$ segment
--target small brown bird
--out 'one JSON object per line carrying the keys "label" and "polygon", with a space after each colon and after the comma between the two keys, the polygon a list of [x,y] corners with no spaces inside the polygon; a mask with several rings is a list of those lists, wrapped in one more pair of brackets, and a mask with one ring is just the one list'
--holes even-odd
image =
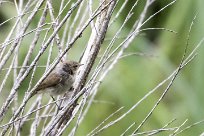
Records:
{"label": "small brown bird", "polygon": [[82,64],[79,63],[74,61],[66,61],[64,62],[60,62],[56,67],[45,79],[36,89],[36,93],[48,93],[52,96],[53,95],[59,95],[63,94],[68,91],[69,91],[73,84],[75,79],[75,76],[76,72],[78,69]]}

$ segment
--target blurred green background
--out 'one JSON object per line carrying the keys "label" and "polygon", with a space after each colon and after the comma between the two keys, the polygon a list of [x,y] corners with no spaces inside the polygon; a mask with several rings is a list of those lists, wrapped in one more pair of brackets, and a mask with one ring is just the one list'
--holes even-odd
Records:
{"label": "blurred green background", "polygon": [[[108,116],[120,107],[124,106],[124,109],[118,114],[109,120],[109,121],[121,115],[142,98],[147,93],[172,73],[180,63],[183,54],[190,25],[195,15],[198,14],[190,34],[188,53],[189,54],[204,36],[204,7],[203,9],[204,1],[202,0],[178,0],[177,2],[150,20],[143,28],[150,27],[161,27],[170,29],[179,33],[177,34],[161,30],[152,30],[143,32],[136,38],[125,52],[126,54],[134,52],[142,52],[148,55],[146,56],[139,56],[135,55],[123,58],[108,75],[103,82],[91,108],[82,124],[77,131],[77,135],[82,136],[88,133],[100,123]],[[175,118],[178,119],[170,126],[172,127],[181,125],[188,118],[187,122],[183,127],[187,126],[193,123],[204,119],[204,109],[203,105],[204,89],[204,75],[203,77],[204,69],[204,47],[201,46],[196,58],[186,66],[178,76],[170,90],[149,119],[145,124],[140,131],[144,131],[161,128],[162,127],[171,120]],[[118,135],[125,131],[128,126],[134,122],[137,124],[132,128],[130,132],[137,128],[137,127],[149,112],[152,107],[158,99],[165,88],[166,88],[167,84],[165,84],[146,100],[130,114],[118,123],[101,133],[100,135]],[[127,7],[115,23],[109,30],[101,49],[103,51],[111,38],[121,25],[134,2],[134,0],[129,0]],[[9,18],[16,15],[15,8],[10,4],[0,5],[0,23]],[[76,60],[80,57],[82,48],[84,48],[83,41],[86,40],[90,33],[89,29],[78,42],[76,43],[83,46],[77,46],[72,49],[69,54],[70,58]],[[142,0],[134,10],[134,15],[128,22],[123,32],[120,36],[125,37],[142,9],[145,1]],[[158,0],[148,9],[147,17],[159,10],[172,0]],[[180,134],[184,136],[200,135],[204,130],[204,123],[202,123]],[[13,21],[11,21],[0,27],[0,41],[2,44],[12,25]],[[32,35],[24,39],[23,44],[27,47],[32,39]],[[28,47],[22,50],[22,57],[19,57],[20,64],[23,60],[23,57],[27,52]],[[120,0],[116,8],[117,11],[123,2],[124,1]],[[1,95],[0,100],[0,106],[5,98]],[[13,83],[7,83],[6,87],[10,88]],[[46,55],[41,58],[42,65],[46,57]],[[33,25],[37,25],[37,20],[33,21]],[[36,76],[35,82],[41,76]],[[159,135],[166,135],[170,133],[163,133]],[[123,39],[122,38],[118,40],[119,44]],[[7,95],[9,94],[4,92],[3,95]],[[43,74],[42,69],[39,73]],[[103,53],[104,52],[100,52],[99,56]],[[2,75],[0,79],[2,81]]]}

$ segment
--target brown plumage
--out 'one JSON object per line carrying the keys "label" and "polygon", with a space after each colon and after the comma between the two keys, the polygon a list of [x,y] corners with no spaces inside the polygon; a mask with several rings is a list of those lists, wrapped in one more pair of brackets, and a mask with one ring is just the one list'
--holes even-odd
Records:
{"label": "brown plumage", "polygon": [[73,61],[64,61],[66,62],[59,63],[56,67],[45,79],[36,89],[36,93],[48,93],[52,95],[58,95],[63,94],[71,88],[75,79],[75,74],[78,69],[81,65],[80,63]]}

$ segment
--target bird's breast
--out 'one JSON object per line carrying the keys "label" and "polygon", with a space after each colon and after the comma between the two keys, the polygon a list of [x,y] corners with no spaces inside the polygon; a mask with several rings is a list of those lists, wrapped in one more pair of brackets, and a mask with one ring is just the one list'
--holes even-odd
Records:
{"label": "bird's breast", "polygon": [[49,91],[52,95],[59,95],[63,94],[68,91],[69,91],[72,86],[74,82],[74,77],[70,75],[70,76],[63,77],[59,84],[57,84],[54,88]]}

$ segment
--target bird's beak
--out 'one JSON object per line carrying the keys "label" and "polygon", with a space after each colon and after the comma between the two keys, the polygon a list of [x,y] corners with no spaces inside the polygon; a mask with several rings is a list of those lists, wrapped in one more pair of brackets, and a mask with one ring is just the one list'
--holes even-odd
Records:
{"label": "bird's beak", "polygon": [[79,67],[83,65],[85,64],[79,64]]}

